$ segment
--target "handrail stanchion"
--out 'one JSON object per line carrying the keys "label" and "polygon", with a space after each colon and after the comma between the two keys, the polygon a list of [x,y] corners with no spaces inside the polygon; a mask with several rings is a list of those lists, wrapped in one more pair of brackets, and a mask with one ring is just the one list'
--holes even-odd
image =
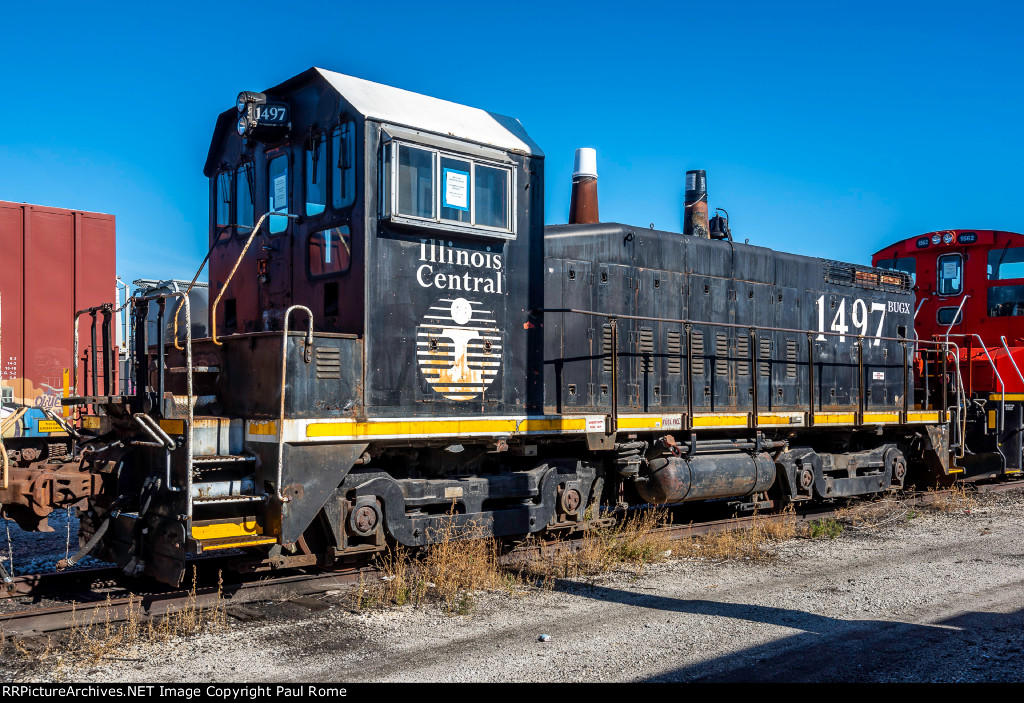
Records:
{"label": "handrail stanchion", "polygon": [[612,409],[610,423],[610,434],[615,434],[618,430],[618,362],[617,335],[617,319],[613,316],[609,317],[611,333],[611,344],[612,392],[611,396]]}
{"label": "handrail stanchion", "polygon": [[686,338],[687,361],[686,366],[687,392],[687,408],[689,429],[693,429],[694,417],[694,411],[693,394],[694,390],[693,375],[693,359],[692,336],[692,325],[687,323],[684,327]]}
{"label": "handrail stanchion", "polygon": [[748,332],[750,340],[750,355],[752,386],[753,391],[752,396],[753,409],[752,414],[752,426],[755,430],[758,426],[758,380],[757,357],[756,353],[758,342],[756,328],[751,327]]}
{"label": "handrail stanchion", "polygon": [[809,406],[808,421],[808,427],[814,427],[815,403],[816,405],[815,390],[814,357],[814,342],[813,333],[807,332],[808,366],[808,402]]}
{"label": "handrail stanchion", "polygon": [[299,309],[307,313],[309,321],[309,326],[306,338],[306,346],[304,358],[307,365],[311,361],[313,338],[313,312],[308,308],[301,305],[293,305],[284,312],[281,369],[280,405],[279,421],[277,430],[278,440],[278,451],[277,474],[275,485],[275,497],[282,502],[288,502],[290,498],[284,497],[282,489],[283,467],[285,404],[288,342],[288,325],[289,317],[293,310]]}

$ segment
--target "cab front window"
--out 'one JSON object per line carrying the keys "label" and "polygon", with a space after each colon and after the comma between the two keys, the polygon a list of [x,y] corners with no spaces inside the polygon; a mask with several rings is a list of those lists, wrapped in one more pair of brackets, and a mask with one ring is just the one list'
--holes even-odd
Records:
{"label": "cab front window", "polygon": [[283,153],[269,160],[267,173],[268,187],[268,212],[272,214],[268,218],[269,233],[276,234],[284,232],[288,225],[288,218],[273,215],[273,213],[288,214],[288,157]]}
{"label": "cab front window", "polygon": [[948,254],[939,257],[937,261],[938,277],[938,294],[943,296],[950,295],[956,295],[960,293],[962,289],[962,258],[960,254]]}

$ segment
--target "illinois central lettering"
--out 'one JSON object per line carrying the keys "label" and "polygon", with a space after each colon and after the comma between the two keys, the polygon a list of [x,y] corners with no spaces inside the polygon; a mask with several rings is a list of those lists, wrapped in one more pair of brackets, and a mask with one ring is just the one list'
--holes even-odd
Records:
{"label": "illinois central lettering", "polygon": [[[416,271],[416,281],[421,287],[457,291],[503,294],[502,281],[503,261],[500,253],[460,249],[436,240],[421,240],[419,254],[420,264]],[[452,266],[468,268],[468,271],[450,272]]]}

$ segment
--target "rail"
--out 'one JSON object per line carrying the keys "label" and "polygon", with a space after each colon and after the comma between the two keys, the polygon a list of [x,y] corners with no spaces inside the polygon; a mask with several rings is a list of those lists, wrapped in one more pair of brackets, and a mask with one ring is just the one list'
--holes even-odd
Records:
{"label": "rail", "polygon": [[280,407],[278,431],[278,450],[277,477],[275,487],[275,497],[282,502],[287,502],[288,498],[283,495],[282,487],[283,473],[284,429],[288,338],[289,331],[288,326],[290,314],[297,309],[307,313],[309,325],[305,343],[304,359],[307,364],[311,362],[313,338],[313,315],[310,309],[301,305],[293,305],[285,311],[283,323]]}
{"label": "rail", "polygon": [[216,317],[216,311],[221,298],[226,291],[230,283],[253,240],[263,223],[270,215],[285,217],[291,219],[300,219],[299,215],[291,214],[266,212],[262,215],[253,229],[246,241],[241,252],[210,309],[210,315],[212,335],[212,341],[217,345],[222,345],[217,336]]}
{"label": "rail", "polygon": [[[571,308],[536,308],[531,313],[568,313],[603,318],[609,321],[611,332],[612,407],[608,422],[610,431],[616,431],[618,424],[618,376],[617,321],[622,319],[682,325],[686,333],[687,353],[692,349],[692,327],[705,326],[745,330],[751,335],[750,353],[751,374],[754,387],[751,416],[752,427],[757,428],[758,400],[756,388],[758,376],[757,337],[758,332],[778,332],[806,336],[808,341],[808,426],[813,426],[816,400],[814,392],[814,342],[816,336],[849,337],[856,339],[858,351],[858,410],[855,414],[855,425],[862,426],[866,405],[864,377],[864,348],[865,335],[854,335],[837,332],[707,321],[612,313]],[[866,339],[899,342],[903,349],[903,408],[899,420],[905,424],[909,412],[910,368],[907,344],[931,345],[944,350],[943,365],[953,349],[959,359],[959,346],[949,341],[908,339],[904,337],[871,337]],[[694,413],[692,364],[686,363],[686,404],[688,421],[692,424]],[[965,404],[958,367],[959,391],[957,395],[958,416],[964,416],[962,410]],[[948,409],[945,387],[942,394],[942,414],[945,419]]]}

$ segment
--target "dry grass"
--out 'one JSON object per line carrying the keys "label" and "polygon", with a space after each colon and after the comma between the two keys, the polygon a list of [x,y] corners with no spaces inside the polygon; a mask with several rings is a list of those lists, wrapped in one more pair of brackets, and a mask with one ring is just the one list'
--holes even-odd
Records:
{"label": "dry grass", "polygon": [[195,578],[183,605],[158,618],[147,617],[143,611],[141,600],[130,597],[124,619],[115,619],[114,609],[109,597],[105,605],[91,610],[87,620],[77,612],[72,613],[73,626],[59,636],[48,636],[45,641],[34,640],[29,643],[0,635],[0,646],[14,655],[7,660],[19,670],[27,671],[43,668],[58,680],[66,680],[85,667],[93,666],[105,660],[131,660],[141,658],[149,647],[174,639],[223,628],[226,624],[227,614],[219,583],[216,601],[210,606],[200,606],[197,601]]}
{"label": "dry grass", "polygon": [[974,488],[958,482],[950,488],[943,491],[931,492],[933,500],[923,506],[923,509],[943,513],[968,513],[977,506],[978,502]]}
{"label": "dry grass", "polygon": [[472,523],[468,528],[469,538],[456,539],[456,527],[444,527],[431,537],[434,541],[416,559],[411,551],[400,546],[392,548],[377,557],[376,563],[381,577],[379,581],[371,583],[361,581],[354,595],[355,609],[378,609],[409,604],[418,605],[428,602],[439,604],[447,613],[466,614],[472,609],[474,593],[512,585],[499,565],[500,548],[496,539],[473,536],[482,535],[484,531]]}
{"label": "dry grass", "polygon": [[663,561],[672,555],[673,542],[663,527],[670,522],[668,512],[663,509],[650,509],[637,512],[615,525],[591,530],[582,539],[578,548],[561,547],[557,543],[546,550],[544,555],[533,561],[519,565],[515,577],[523,582],[551,588],[556,579],[590,577],[621,568],[634,569],[639,575],[647,564]]}
{"label": "dry grass", "polygon": [[783,509],[778,516],[757,516],[744,528],[703,535],[696,535],[679,543],[680,557],[718,561],[736,560],[741,561],[768,562],[776,556],[775,547],[780,543],[799,536],[795,513],[791,505]]}

